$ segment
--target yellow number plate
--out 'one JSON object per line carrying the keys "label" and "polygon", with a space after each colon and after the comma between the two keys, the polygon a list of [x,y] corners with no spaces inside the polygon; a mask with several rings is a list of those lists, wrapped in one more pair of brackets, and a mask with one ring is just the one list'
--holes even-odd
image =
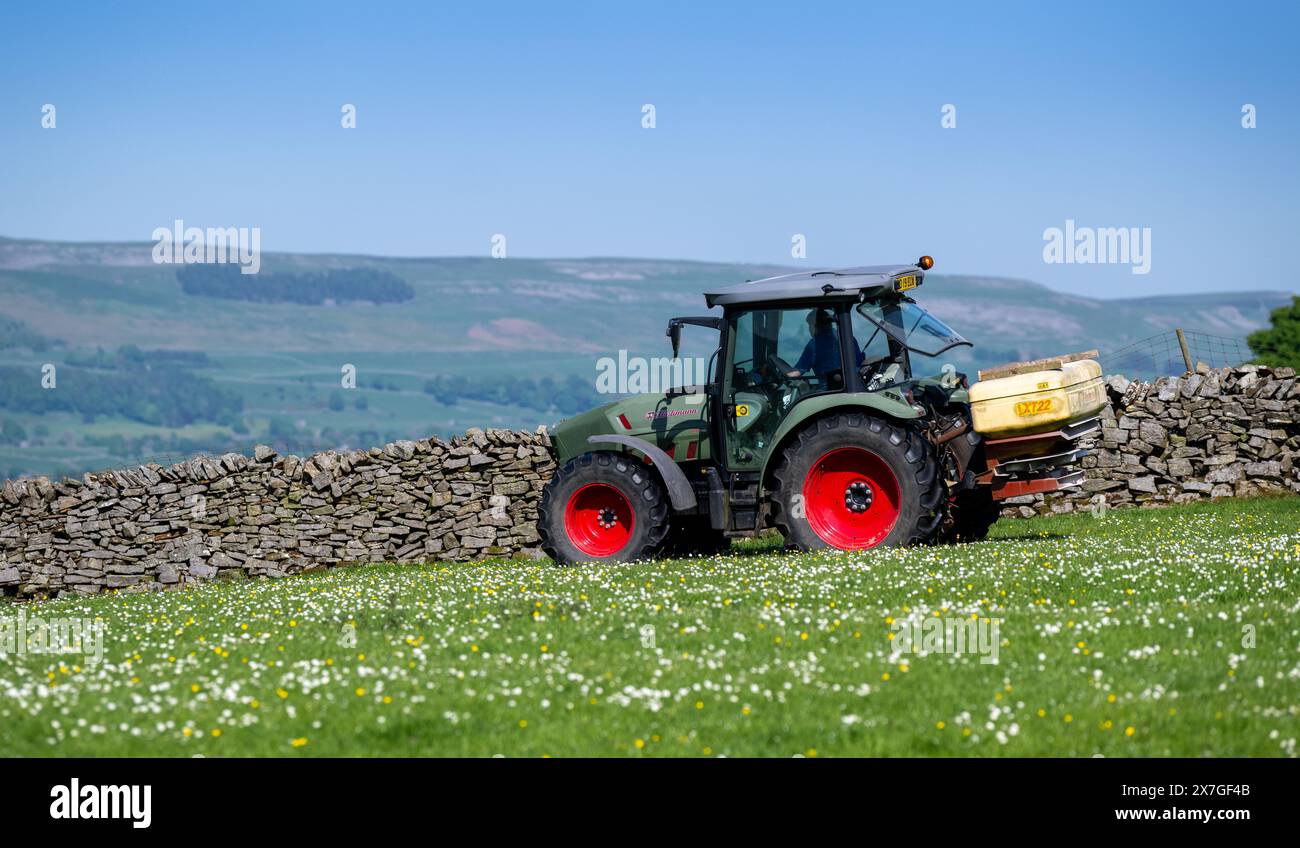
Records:
{"label": "yellow number plate", "polygon": [[1017,416],[1024,417],[1046,413],[1053,411],[1053,398],[1047,398],[1046,399],[1018,402],[1015,404],[1014,411]]}
{"label": "yellow number plate", "polygon": [[915,275],[909,275],[896,278],[895,288],[896,292],[903,292],[917,287],[917,279]]}

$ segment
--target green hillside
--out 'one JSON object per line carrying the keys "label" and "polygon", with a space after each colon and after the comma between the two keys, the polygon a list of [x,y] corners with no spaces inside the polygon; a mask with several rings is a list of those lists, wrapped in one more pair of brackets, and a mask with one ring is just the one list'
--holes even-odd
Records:
{"label": "green hillside", "polygon": [[[703,313],[702,289],[794,270],[775,266],[617,258],[558,259],[390,258],[355,255],[263,254],[261,271],[272,290],[261,294],[245,281],[221,298],[185,292],[173,265],[153,264],[150,244],[70,243],[0,238],[0,429],[0,474],[76,472],[145,459],[164,460],[198,451],[245,450],[260,440],[298,451],[460,431],[469,426],[534,427],[564,418],[565,410],[590,399],[598,359],[626,349],[633,355],[666,356],[664,329],[668,316]],[[1266,323],[1269,310],[1289,300],[1283,292],[1243,292],[1107,301],[1059,293],[1025,280],[931,274],[917,298],[977,344],[970,356],[955,360],[963,369],[1093,347],[1110,351],[1177,325],[1238,339]],[[64,368],[98,350],[112,353],[127,345],[146,351],[190,351],[207,355],[178,374],[171,371],[129,373],[129,362],[97,372],[112,389],[90,405],[38,398],[42,365]],[[189,393],[209,389],[234,395],[211,420],[161,422],[129,394],[155,391],[162,374]],[[313,304],[291,302],[313,280],[328,281],[344,302]],[[357,301],[358,282],[385,285],[392,302]],[[688,355],[707,355],[702,333],[686,333]],[[356,389],[340,385],[345,365],[356,367]],[[90,373],[61,381],[57,392],[87,383]],[[447,394],[448,380],[464,377],[460,398]]]}

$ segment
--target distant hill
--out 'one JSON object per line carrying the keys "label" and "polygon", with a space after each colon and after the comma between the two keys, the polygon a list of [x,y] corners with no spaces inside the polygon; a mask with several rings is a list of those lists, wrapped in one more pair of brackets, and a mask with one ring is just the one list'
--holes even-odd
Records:
{"label": "distant hill", "polygon": [[[415,293],[406,303],[309,305],[214,298],[185,293],[176,278],[176,267],[152,263],[149,244],[77,243],[0,239],[0,315],[21,322],[48,338],[74,345],[114,347],[125,344],[206,351],[388,351],[606,354],[621,348],[661,354],[667,317],[703,312],[702,289],[794,270],[775,266],[617,258],[554,259],[390,258],[355,255],[263,254],[262,273],[324,274],[345,269],[367,269],[404,280]],[[1114,349],[1174,326],[1239,338],[1267,323],[1268,312],[1291,297],[1280,290],[1108,300],[1065,294],[1028,281],[993,277],[952,276],[933,273],[916,299],[976,343],[979,361],[1046,355],[1066,349]]]}

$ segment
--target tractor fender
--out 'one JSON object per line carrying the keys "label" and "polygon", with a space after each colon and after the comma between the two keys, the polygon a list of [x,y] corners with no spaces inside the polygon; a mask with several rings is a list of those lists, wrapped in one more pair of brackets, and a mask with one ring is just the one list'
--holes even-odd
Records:
{"label": "tractor fender", "polygon": [[836,393],[813,396],[796,404],[779,426],[770,443],[772,447],[765,458],[760,479],[766,482],[779,463],[781,454],[790,437],[809,420],[830,411],[842,410],[863,411],[902,421],[915,420],[923,415],[899,396],[896,400],[887,390],[878,392]]}
{"label": "tractor fender", "polygon": [[612,435],[592,435],[587,438],[588,444],[616,444],[640,452],[651,460],[668,490],[670,501],[675,511],[684,511],[696,508],[697,502],[694,490],[685,475],[673,460],[661,449],[641,439],[632,436]]}

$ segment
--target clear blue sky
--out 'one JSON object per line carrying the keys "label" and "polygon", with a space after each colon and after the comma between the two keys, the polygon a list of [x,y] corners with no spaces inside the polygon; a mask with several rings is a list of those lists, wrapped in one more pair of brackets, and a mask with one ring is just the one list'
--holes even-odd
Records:
{"label": "clear blue sky", "polygon": [[[623,256],[790,263],[790,235],[806,234],[809,266],[893,262],[932,252],[941,271],[1025,277],[1080,294],[1119,296],[1230,288],[1300,288],[1290,260],[1300,229],[1300,52],[1295,48],[1300,3],[923,4],[487,3],[443,7],[426,3],[48,3],[0,12],[0,235],[68,240],[146,240],[177,217],[194,226],[261,226],[264,250],[425,255],[486,255],[492,233],[505,233],[511,256]],[[1082,226],[1152,227],[1152,272],[1138,277],[1123,266],[1049,266],[1042,261],[1043,231],[1070,218]],[[357,104],[358,129],[339,128],[343,103]],[[57,130],[39,127],[44,103],[57,106]],[[1241,129],[1244,103],[1258,107],[1258,128]],[[940,108],[957,106],[957,129],[940,128]],[[644,102],[657,107],[657,128],[640,127]]]}

